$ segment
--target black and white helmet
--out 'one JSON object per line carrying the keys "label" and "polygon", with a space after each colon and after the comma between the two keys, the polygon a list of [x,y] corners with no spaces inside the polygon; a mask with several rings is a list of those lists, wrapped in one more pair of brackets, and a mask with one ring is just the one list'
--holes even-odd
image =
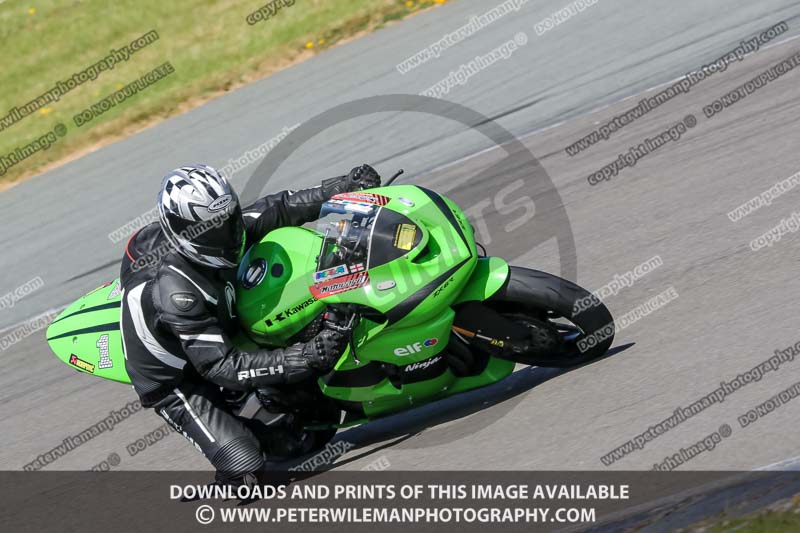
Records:
{"label": "black and white helmet", "polygon": [[231,268],[237,266],[243,254],[245,242],[245,230],[242,213],[237,194],[221,173],[206,165],[192,165],[175,169],[164,178],[158,202],[161,228],[174,247],[183,255],[195,263],[216,268]]}

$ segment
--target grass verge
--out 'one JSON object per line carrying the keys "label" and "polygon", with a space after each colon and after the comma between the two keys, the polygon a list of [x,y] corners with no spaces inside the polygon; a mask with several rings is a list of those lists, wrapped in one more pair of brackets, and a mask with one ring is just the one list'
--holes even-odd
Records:
{"label": "grass verge", "polygon": [[[178,3],[159,0],[124,0],[108,4],[105,0],[70,1],[57,0],[15,1],[0,4],[0,56],[3,66],[0,100],[0,191],[4,188],[168,117],[183,112],[225,92],[265,76],[331,46],[447,0],[184,0]],[[80,114],[86,122],[78,126],[74,118]],[[251,25],[246,18],[263,7],[261,14],[250,18]],[[140,79],[164,64],[159,72]]]}
{"label": "grass verge", "polygon": [[682,531],[694,533],[727,533],[731,532],[742,533],[792,533],[800,531],[800,494],[791,498],[779,501],[762,510],[756,511],[746,515],[734,518],[730,518],[723,516],[704,521]]}

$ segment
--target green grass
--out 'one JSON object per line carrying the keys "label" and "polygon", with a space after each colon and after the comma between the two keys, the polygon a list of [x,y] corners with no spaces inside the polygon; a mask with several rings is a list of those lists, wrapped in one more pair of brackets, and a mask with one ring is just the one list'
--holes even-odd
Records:
{"label": "green grass", "polygon": [[[445,0],[296,0],[293,6],[281,8],[273,18],[249,26],[244,17],[266,4],[266,0],[183,0],[176,2],[161,0],[127,0],[111,2],[104,0],[11,0],[0,4],[0,51],[2,90],[0,94],[0,120],[13,106],[23,106],[61,81],[101,60],[112,49],[118,49],[151,30],[156,30],[161,38],[131,56],[129,60],[70,91],[61,98],[0,132],[0,157],[42,136],[59,123],[67,125],[67,134],[50,147],[11,167],[0,179],[0,187],[36,173],[53,164],[189,108],[230,89],[262,77],[351,36],[376,28]],[[79,128],[73,121],[74,115],[167,61],[173,65],[175,72]]]}
{"label": "green grass", "polygon": [[793,512],[770,512],[755,517],[733,520],[714,526],[710,529],[705,530],[705,533],[726,533],[735,531],[738,533],[794,533],[800,531],[800,514]]}
{"label": "green grass", "polygon": [[681,531],[709,533],[787,533],[800,531],[800,494],[790,498],[776,502],[765,508],[737,518],[731,518],[725,514],[705,520]]}

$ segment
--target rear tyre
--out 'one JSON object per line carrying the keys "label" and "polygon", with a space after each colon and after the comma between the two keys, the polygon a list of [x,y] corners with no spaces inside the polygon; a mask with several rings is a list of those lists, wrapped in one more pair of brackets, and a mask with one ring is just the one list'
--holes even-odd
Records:
{"label": "rear tyre", "polygon": [[323,415],[315,422],[326,424],[330,424],[330,426],[322,429],[305,430],[303,431],[311,437],[311,445],[307,453],[315,452],[325,448],[337,433],[338,429],[335,425],[340,423],[342,418],[342,412],[334,402],[329,400],[324,402],[324,409],[321,409]]}
{"label": "rear tyre", "polygon": [[341,422],[342,412],[332,399],[324,397],[316,391],[309,392],[301,388],[288,392],[284,391],[284,396],[278,390],[266,400],[262,397],[262,404],[266,401],[270,412],[282,413],[283,418],[279,422],[268,426],[258,421],[251,422],[251,428],[259,439],[269,460],[284,460],[303,456],[323,449],[333,438],[337,432],[336,425]]}
{"label": "rear tyre", "polygon": [[606,306],[585,289],[569,281],[544,272],[511,265],[507,284],[483,303],[511,321],[529,328],[534,349],[527,353],[514,356],[514,360],[521,363],[549,367],[570,367],[585,363],[605,354],[614,340],[614,325],[612,316]]}

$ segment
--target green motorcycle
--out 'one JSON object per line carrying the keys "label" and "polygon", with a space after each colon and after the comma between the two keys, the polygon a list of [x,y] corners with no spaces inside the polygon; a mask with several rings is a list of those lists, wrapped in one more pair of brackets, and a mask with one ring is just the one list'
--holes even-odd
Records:
{"label": "green motorcycle", "polygon": [[[397,185],[338,195],[322,206],[316,229],[289,226],[271,232],[246,252],[238,272],[236,307],[242,328],[234,342],[243,347],[287,345],[308,340],[326,326],[345,333],[349,344],[332,371],[310,383],[265,389],[254,393],[227,392],[232,412],[246,420],[259,437],[279,425],[298,441],[295,456],[323,447],[341,427],[357,424],[500,381],[513,372],[516,363],[549,367],[573,367],[604,355],[613,342],[613,319],[605,306],[576,284],[546,273],[508,265],[503,259],[479,254],[471,225],[458,205],[433,191],[414,185]],[[76,370],[128,384],[119,326],[121,292],[118,279],[93,291],[66,308],[47,330],[48,343],[59,358]],[[592,300],[587,308],[576,304]]]}

